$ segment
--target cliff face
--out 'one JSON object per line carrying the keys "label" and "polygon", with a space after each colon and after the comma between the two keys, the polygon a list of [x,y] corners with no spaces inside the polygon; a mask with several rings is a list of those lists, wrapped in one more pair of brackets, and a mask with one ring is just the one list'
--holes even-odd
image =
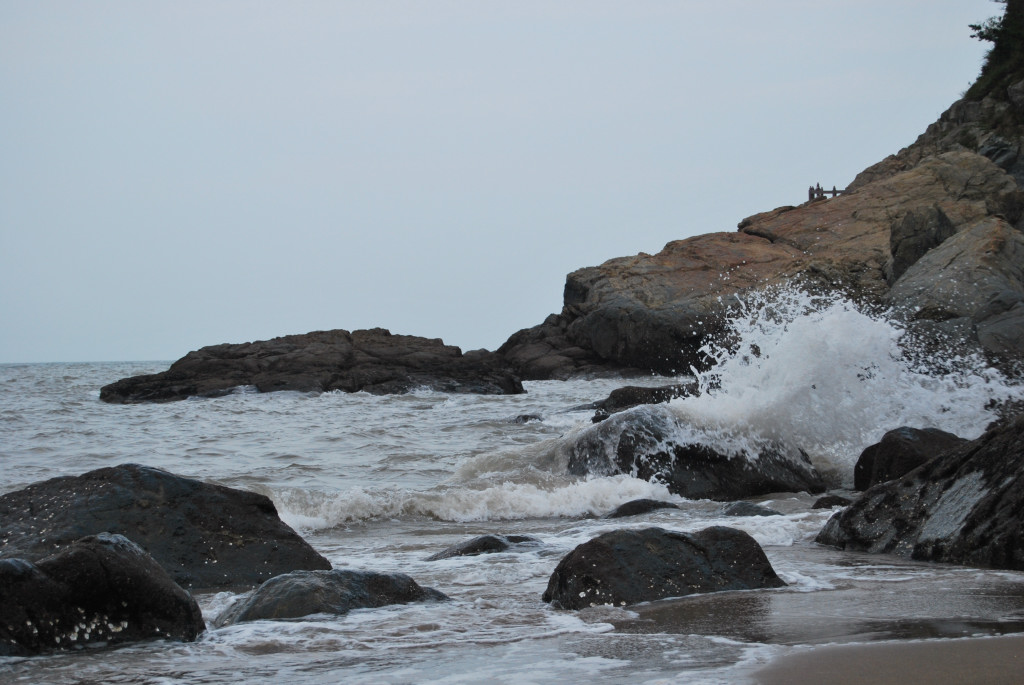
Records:
{"label": "cliff face", "polygon": [[842,196],[783,207],[742,220],[736,233],[712,233],[669,243],[659,254],[617,258],[567,275],[563,310],[538,326],[515,333],[498,351],[527,379],[560,378],[589,373],[603,366],[670,373],[701,365],[699,347],[720,331],[737,294],[773,285],[795,282],[812,289],[839,290],[864,304],[891,307],[901,316],[980,348],[1001,361],[1024,360],[1024,190],[1024,72],[1004,88],[996,88],[979,100],[959,100],[912,145],[861,172]]}

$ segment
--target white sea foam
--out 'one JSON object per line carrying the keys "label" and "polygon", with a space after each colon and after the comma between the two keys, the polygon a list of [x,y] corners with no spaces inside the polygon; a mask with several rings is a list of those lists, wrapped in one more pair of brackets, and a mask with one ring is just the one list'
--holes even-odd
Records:
{"label": "white sea foam", "polygon": [[[670,407],[687,423],[717,439],[778,440],[804,448],[824,474],[845,483],[852,479],[852,466],[861,451],[891,429],[901,426],[938,427],[968,438],[977,437],[995,416],[987,407],[991,401],[1023,397],[1020,386],[1011,383],[977,356],[952,357],[927,369],[902,347],[906,332],[884,316],[870,316],[842,297],[817,297],[798,290],[787,290],[751,297],[731,321],[732,334],[727,344],[708,344],[702,351],[717,363],[707,372],[697,374],[701,395],[674,400]],[[956,370],[937,374],[937,367]]]}
{"label": "white sea foam", "polygon": [[546,487],[531,483],[502,482],[488,487],[476,488],[449,485],[423,492],[384,489],[375,491],[357,487],[340,493],[332,493],[293,489],[283,489],[270,492],[282,518],[288,525],[300,530],[317,530],[362,520],[420,516],[444,521],[463,522],[533,518],[590,516],[603,514],[630,500],[646,498],[681,502],[681,498],[669,493],[666,486],[622,475],[584,480]]}

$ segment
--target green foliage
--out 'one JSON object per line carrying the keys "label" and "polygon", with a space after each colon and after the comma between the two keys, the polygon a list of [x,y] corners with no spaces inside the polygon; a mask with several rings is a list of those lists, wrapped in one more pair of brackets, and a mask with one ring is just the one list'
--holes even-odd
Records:
{"label": "green foliage", "polygon": [[972,100],[979,100],[987,96],[991,96],[1002,99],[1006,97],[1006,87],[1024,79],[1024,0],[994,0],[1006,6],[1002,15],[989,18],[983,23],[970,25],[972,36],[980,40],[992,42],[993,46],[987,56],[978,79],[968,90],[965,97]]}

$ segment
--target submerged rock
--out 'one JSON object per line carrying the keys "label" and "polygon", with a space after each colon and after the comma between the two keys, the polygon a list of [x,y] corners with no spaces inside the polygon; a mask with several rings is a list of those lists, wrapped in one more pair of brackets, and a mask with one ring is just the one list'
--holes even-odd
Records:
{"label": "submerged rock", "polygon": [[909,427],[901,427],[886,433],[879,442],[866,448],[859,457],[854,469],[854,489],[862,491],[876,484],[900,477],[946,451],[967,441],[955,435],[935,428],[918,429]]}
{"label": "submerged rock", "polygon": [[159,469],[133,464],[94,470],[80,476],[55,478],[0,496],[0,558],[18,557],[34,562],[64,548],[83,536],[105,532],[121,534],[143,547],[180,586],[197,589],[254,585],[276,575],[299,569],[329,569],[331,564],[280,519],[271,500],[263,495],[182,477]]}
{"label": "submerged rock", "polygon": [[665,508],[679,509],[678,505],[670,502],[648,499],[644,498],[630,501],[623,504],[617,507],[612,511],[602,517],[608,519],[634,516]]}
{"label": "submerged rock", "polygon": [[778,516],[783,515],[779,512],[774,510],[754,503],[743,501],[739,501],[730,504],[723,509],[724,516],[737,517],[766,516]]}
{"label": "submerged rock", "polygon": [[776,492],[821,492],[826,488],[816,470],[802,451],[777,443],[764,443],[757,454],[728,455],[684,425],[670,409],[656,405],[623,412],[581,432],[572,446],[567,471],[578,476],[605,476],[623,473],[654,482],[664,483],[672,493],[691,499],[733,500]]}
{"label": "submerged rock", "polygon": [[342,330],[321,331],[250,343],[213,345],[191,352],[177,361],[165,372],[122,379],[101,389],[100,399],[109,403],[162,402],[179,400],[194,396],[211,397],[223,395],[241,386],[250,386],[261,392],[281,391],[324,392],[335,390],[381,394],[404,393],[422,387],[453,393],[512,394],[524,392],[520,380],[498,356],[483,350],[463,353],[458,347],[444,344],[442,340],[392,334],[384,329],[349,331]]}
{"label": "submerged rock", "polygon": [[542,541],[531,536],[523,535],[498,535],[488,534],[454,545],[428,557],[426,561],[434,561],[459,556],[471,556],[490,553],[504,552],[510,550],[513,546],[522,544],[539,545]]}
{"label": "submerged rock", "polygon": [[845,507],[851,504],[853,500],[843,496],[834,494],[830,494],[817,499],[811,507],[813,509],[825,509],[839,507]]}
{"label": "submerged rock", "polygon": [[201,612],[195,600],[172,580],[164,570],[138,546],[120,535],[100,534],[79,539],[59,552],[33,563],[20,559],[0,558],[0,656],[25,655],[80,648],[92,644],[113,644],[159,638],[193,642],[205,628]]}
{"label": "submerged rock", "polygon": [[603,534],[579,546],[562,559],[550,579],[542,600],[565,609],[578,609],[600,605],[624,606],[663,598],[718,591],[781,587],[786,585],[775,573],[757,542],[745,532],[726,527],[713,527],[694,533],[683,533],[654,528],[639,530],[620,530]]}
{"label": "submerged rock", "polygon": [[872,487],[849,507],[831,518],[816,539],[819,543],[852,550],[895,554],[915,559],[997,568],[1024,570],[1024,448],[1024,420],[1023,416],[1008,424],[991,430],[976,440],[965,443],[932,460],[902,477]]}
{"label": "submerged rock", "polygon": [[218,627],[241,622],[266,619],[272,620],[291,619],[319,613],[342,615],[354,609],[379,607],[414,602],[448,600],[447,596],[437,590],[422,587],[406,574],[387,574],[336,569],[329,571],[298,571],[274,577],[231,606],[215,619],[214,624]]}

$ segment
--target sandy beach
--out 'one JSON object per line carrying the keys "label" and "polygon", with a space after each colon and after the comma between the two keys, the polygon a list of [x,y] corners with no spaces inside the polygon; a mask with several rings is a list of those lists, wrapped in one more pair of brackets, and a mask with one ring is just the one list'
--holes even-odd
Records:
{"label": "sandy beach", "polygon": [[820,683],[832,685],[882,685],[941,684],[1015,685],[1024,681],[1024,635],[994,637],[832,646],[816,648],[785,656],[753,674],[753,681],[761,685],[786,685]]}

